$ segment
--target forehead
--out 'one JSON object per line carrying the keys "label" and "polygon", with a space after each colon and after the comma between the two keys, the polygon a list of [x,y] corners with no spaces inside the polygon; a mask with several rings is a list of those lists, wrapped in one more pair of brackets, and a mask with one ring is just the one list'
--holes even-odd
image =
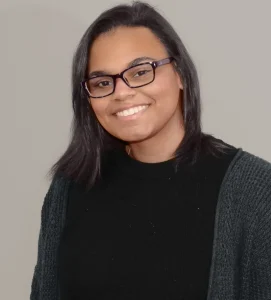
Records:
{"label": "forehead", "polygon": [[148,28],[142,27],[120,27],[107,33],[100,35],[94,42],[90,50],[89,59],[88,71],[91,72],[99,70],[105,70],[109,72],[116,73],[127,67],[128,63],[139,57],[152,57],[156,59],[161,59],[167,57],[167,52],[164,46],[156,36]]}

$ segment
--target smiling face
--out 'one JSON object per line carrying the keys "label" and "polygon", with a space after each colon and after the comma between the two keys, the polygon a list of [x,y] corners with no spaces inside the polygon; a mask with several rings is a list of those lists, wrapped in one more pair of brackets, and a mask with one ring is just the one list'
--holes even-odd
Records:
{"label": "smiling face", "polygon": [[[103,98],[90,98],[89,101],[101,125],[112,135],[126,142],[131,142],[135,143],[147,140],[164,133],[171,134],[176,131],[182,121],[180,102],[180,91],[183,87],[179,76],[174,67],[172,62],[158,67],[155,71],[155,80],[149,84],[138,88],[130,88],[121,78],[117,78],[116,85],[114,93]],[[154,34],[149,29],[142,27],[121,27],[101,35],[95,40],[90,50],[88,74],[103,74],[110,75],[119,73],[136,63],[140,63],[161,60],[169,56],[164,46]],[[132,79],[140,76],[144,74],[140,69],[138,73],[126,74],[130,80],[142,80],[140,79]],[[98,82],[99,86],[109,85],[109,81]]]}

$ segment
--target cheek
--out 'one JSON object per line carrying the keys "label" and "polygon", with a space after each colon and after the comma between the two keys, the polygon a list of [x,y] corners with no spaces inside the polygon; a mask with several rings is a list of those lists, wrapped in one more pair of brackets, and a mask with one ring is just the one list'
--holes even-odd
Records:
{"label": "cheek", "polygon": [[178,85],[174,83],[173,82],[170,78],[168,78],[164,80],[159,80],[155,81],[153,85],[150,85],[148,89],[146,89],[146,95],[151,98],[152,98],[157,109],[160,109],[164,111],[164,112],[168,112],[174,110],[179,103],[180,97],[180,89]]}
{"label": "cheek", "polygon": [[92,99],[90,102],[90,104],[97,118],[102,125],[104,125],[106,122],[107,117],[108,105],[107,101],[104,99]]}

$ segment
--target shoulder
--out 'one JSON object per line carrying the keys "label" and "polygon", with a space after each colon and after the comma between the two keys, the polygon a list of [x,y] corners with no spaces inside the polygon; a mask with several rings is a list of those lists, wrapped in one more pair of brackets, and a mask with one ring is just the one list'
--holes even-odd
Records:
{"label": "shoulder", "polygon": [[263,191],[267,191],[271,192],[271,163],[266,160],[241,149],[239,149],[232,161],[225,175],[224,182],[225,184],[238,186],[241,187],[245,187],[249,189],[256,188],[256,187]]}
{"label": "shoulder", "polygon": [[271,218],[271,163],[264,159],[243,150],[239,149],[237,153],[231,162],[224,177],[221,187],[220,195],[221,201],[225,201],[229,205],[233,206],[237,210],[241,211],[251,217],[257,215],[257,218],[264,215],[268,210]]}
{"label": "shoulder", "polygon": [[44,198],[41,214],[42,214],[42,223],[48,223],[48,218],[53,218],[53,224],[55,221],[55,216],[59,214],[65,210],[66,208],[69,190],[72,184],[72,181],[68,178],[62,174],[58,174],[53,177],[49,186],[49,188]]}
{"label": "shoulder", "polygon": [[72,180],[67,177],[63,174],[59,173],[52,178],[50,185],[45,197],[45,200],[48,199],[48,202],[53,202],[58,200],[64,197],[68,192],[68,191],[72,184]]}

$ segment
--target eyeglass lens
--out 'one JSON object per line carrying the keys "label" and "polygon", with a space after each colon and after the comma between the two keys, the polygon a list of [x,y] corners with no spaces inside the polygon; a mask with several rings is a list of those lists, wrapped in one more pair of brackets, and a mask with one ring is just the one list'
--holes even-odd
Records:
{"label": "eyeglass lens", "polygon": [[[149,64],[141,64],[143,65],[138,65],[131,68],[126,71],[123,75],[124,79],[130,87],[137,87],[145,85],[153,81],[154,77],[154,72],[152,66]],[[108,95],[112,93],[114,89],[114,81],[112,77],[108,76],[100,76],[95,78],[89,79],[87,83],[87,87],[91,96],[96,97],[102,97]]]}

